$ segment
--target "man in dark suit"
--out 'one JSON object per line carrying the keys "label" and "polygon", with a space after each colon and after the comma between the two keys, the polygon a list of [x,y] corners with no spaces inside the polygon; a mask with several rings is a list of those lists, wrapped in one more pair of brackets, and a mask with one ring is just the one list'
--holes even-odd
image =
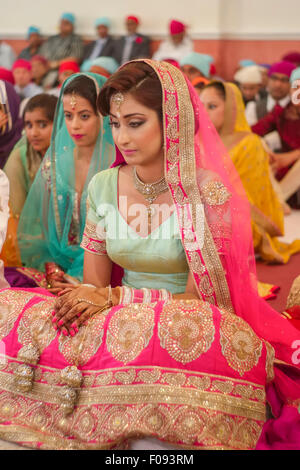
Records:
{"label": "man in dark suit", "polygon": [[128,16],[126,19],[126,27],[128,34],[122,37],[116,41],[115,50],[115,59],[121,64],[133,59],[142,58],[149,58],[151,54],[150,53],[150,40],[147,36],[137,33],[139,22],[138,18],[134,16]]}
{"label": "man in dark suit", "polygon": [[95,24],[97,32],[98,39],[86,45],[84,51],[83,61],[88,60],[93,60],[99,57],[103,56],[110,57],[114,57],[115,53],[115,42],[113,38],[109,35],[110,21],[107,17],[101,17],[96,20]]}

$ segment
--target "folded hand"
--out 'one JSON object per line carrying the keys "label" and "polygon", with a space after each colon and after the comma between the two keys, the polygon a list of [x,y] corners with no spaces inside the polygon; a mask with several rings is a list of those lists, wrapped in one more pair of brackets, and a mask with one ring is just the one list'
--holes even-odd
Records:
{"label": "folded hand", "polygon": [[55,304],[55,311],[53,321],[57,328],[61,328],[63,333],[66,334],[70,333],[72,336],[77,332],[79,327],[95,314],[100,312],[108,306],[109,288],[98,288],[83,286],[73,286],[67,288],[60,292],[59,297]]}

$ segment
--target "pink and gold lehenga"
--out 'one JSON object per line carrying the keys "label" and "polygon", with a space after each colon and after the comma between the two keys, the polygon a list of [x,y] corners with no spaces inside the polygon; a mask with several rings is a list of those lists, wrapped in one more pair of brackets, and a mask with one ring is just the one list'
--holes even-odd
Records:
{"label": "pink and gold lehenga", "polygon": [[[31,447],[46,449],[91,449],[126,448],[136,439],[154,438],[175,448],[208,449],[300,448],[300,425],[297,407],[300,397],[300,374],[295,359],[295,346],[300,333],[261,299],[257,293],[249,208],[239,179],[197,96],[178,69],[169,64],[146,60],[156,73],[162,85],[165,153],[165,176],[175,204],[181,244],[188,268],[192,273],[200,300],[171,300],[167,290],[136,289],[124,285],[121,303],[92,317],[75,337],[66,337],[54,331],[51,320],[55,298],[43,289],[5,289],[0,294],[0,337],[2,348],[0,371],[0,437]],[[88,220],[83,241],[85,248],[100,255],[107,249],[96,228],[96,221]],[[267,420],[267,401],[271,406],[273,418]],[[115,165],[124,163],[119,155]]]}

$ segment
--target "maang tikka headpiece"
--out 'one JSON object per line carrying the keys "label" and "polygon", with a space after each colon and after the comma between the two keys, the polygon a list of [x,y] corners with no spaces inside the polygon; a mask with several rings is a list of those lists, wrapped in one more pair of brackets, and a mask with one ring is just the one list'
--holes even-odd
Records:
{"label": "maang tikka headpiece", "polygon": [[117,110],[116,114],[119,119],[120,117],[120,108],[122,103],[123,105],[124,100],[124,96],[120,91],[112,96],[112,101],[116,106]]}
{"label": "maang tikka headpiece", "polygon": [[70,103],[72,110],[74,110],[76,106],[77,102],[75,94],[75,92],[73,89],[71,98]]}

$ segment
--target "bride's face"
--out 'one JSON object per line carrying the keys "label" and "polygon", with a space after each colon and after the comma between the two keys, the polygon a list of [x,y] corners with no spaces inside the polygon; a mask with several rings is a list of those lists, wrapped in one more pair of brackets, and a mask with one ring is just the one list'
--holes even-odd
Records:
{"label": "bride's face", "polygon": [[89,147],[95,145],[100,131],[100,116],[95,114],[91,104],[88,100],[78,95],[73,96],[71,95],[65,95],[63,99],[63,104],[65,120],[67,129],[76,146],[81,147]]}
{"label": "bride's face", "polygon": [[163,144],[161,124],[155,111],[143,105],[136,100],[129,94],[123,94],[124,100],[120,106],[114,101],[114,97],[112,97],[110,108],[110,121],[114,141],[121,152],[127,164],[135,166],[146,166],[155,162],[163,159]]}

